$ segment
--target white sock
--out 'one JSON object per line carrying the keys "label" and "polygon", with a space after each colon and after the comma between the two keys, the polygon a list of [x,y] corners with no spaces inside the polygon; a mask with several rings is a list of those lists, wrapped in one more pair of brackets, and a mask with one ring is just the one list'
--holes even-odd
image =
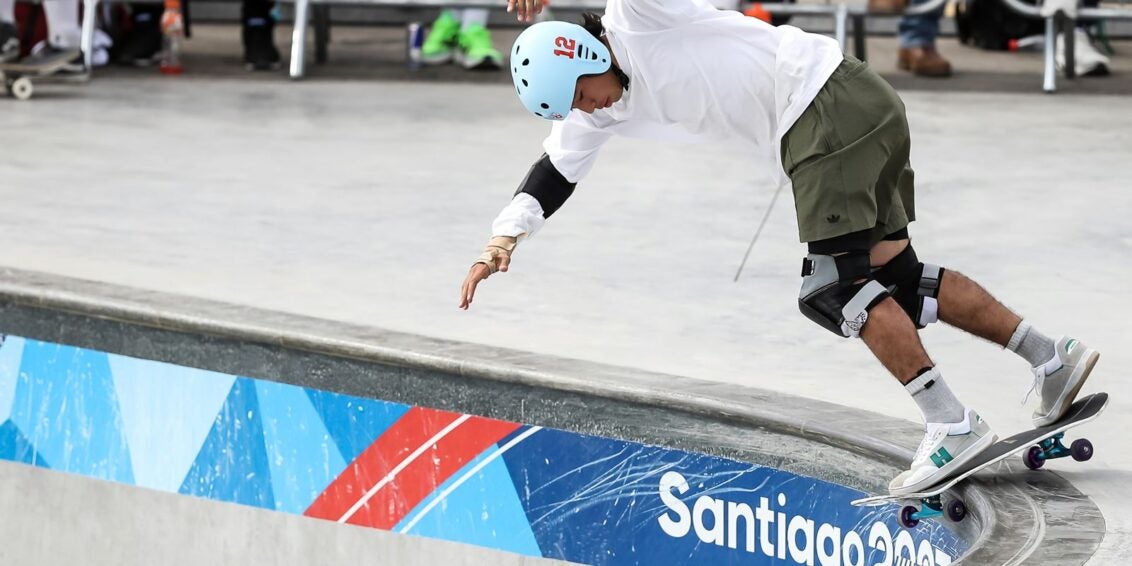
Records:
{"label": "white sock", "polygon": [[1055,355],[1055,341],[1040,332],[1024,319],[1019,324],[1005,348],[1014,352],[1027,361],[1033,367],[1039,367],[1051,361]]}
{"label": "white sock", "polygon": [[72,49],[79,48],[81,43],[81,29],[79,21],[79,0],[44,0],[43,7],[46,18],[48,33],[48,43],[56,48],[65,49]]}
{"label": "white sock", "polygon": [[15,23],[15,0],[0,0],[0,21],[11,23]]}
{"label": "white sock", "polygon": [[904,386],[922,411],[925,423],[954,423],[962,421],[966,415],[966,408],[954,395],[944,381],[938,369],[933,367]]}

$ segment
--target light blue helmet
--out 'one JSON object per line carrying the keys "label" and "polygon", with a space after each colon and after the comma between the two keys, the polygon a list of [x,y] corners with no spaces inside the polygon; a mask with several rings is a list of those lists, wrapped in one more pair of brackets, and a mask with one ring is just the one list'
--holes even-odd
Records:
{"label": "light blue helmet", "polygon": [[514,83],[521,101],[528,111],[541,118],[552,120],[563,120],[570,110],[573,102],[577,79],[581,76],[605,73],[611,66],[611,57],[608,48],[592,34],[581,26],[566,22],[548,21],[534,24],[522,32],[514,43],[510,58]]}

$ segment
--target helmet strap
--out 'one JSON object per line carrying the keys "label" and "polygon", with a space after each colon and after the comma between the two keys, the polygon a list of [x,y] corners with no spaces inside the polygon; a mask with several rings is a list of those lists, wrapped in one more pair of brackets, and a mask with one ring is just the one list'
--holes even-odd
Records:
{"label": "helmet strap", "polygon": [[[628,90],[630,83],[630,79],[616,64],[611,61],[610,67],[619,81],[624,90]],[[612,50],[607,39],[605,30],[603,29],[598,40],[603,42],[612,55]]]}

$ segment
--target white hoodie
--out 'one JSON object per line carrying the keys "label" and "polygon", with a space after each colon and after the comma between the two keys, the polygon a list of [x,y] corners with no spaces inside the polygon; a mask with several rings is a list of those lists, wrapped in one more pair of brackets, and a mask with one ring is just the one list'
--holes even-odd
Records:
{"label": "white hoodie", "polygon": [[[791,26],[774,26],[735,11],[718,10],[706,0],[609,0],[602,22],[617,64],[630,78],[630,86],[621,99],[608,108],[588,114],[574,109],[563,121],[555,122],[543,146],[555,168],[570,182],[579,182],[592,168],[602,145],[613,135],[697,143],[727,140],[745,142],[752,147],[751,157],[780,183],[790,183],[780,161],[780,140],[800,116],[844,58],[837,43],[829,37],[807,33]],[[542,210],[535,198],[521,192],[493,223],[493,235],[516,236],[523,233],[532,234],[542,225]]]}

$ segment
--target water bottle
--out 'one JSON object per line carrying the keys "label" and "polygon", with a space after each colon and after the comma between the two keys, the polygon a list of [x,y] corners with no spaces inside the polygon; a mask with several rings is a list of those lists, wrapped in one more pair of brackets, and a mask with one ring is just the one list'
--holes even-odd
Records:
{"label": "water bottle", "polygon": [[181,9],[180,0],[164,0],[165,8],[161,21],[161,26],[163,41],[160,68],[161,74],[180,74],[184,71],[181,62],[181,50],[184,39],[184,24]]}
{"label": "water bottle", "polygon": [[1012,52],[1029,51],[1038,51],[1044,48],[1045,36],[1039,34],[1016,39],[1010,39],[1008,42],[1008,50]]}

